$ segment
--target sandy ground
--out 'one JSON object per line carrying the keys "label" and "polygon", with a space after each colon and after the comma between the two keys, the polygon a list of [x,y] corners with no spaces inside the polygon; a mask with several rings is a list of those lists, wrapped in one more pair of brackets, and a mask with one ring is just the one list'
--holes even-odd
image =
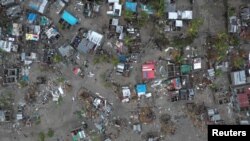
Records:
{"label": "sandy ground", "polygon": [[[21,132],[25,134],[29,137],[24,137],[23,135],[19,135],[10,129],[11,125],[12,124],[0,126],[0,141],[34,141],[38,139],[37,134],[42,131],[46,132],[50,128],[55,129],[55,134],[53,138],[46,138],[46,141],[55,141],[57,138],[66,140],[67,139],[72,140],[68,135],[72,129],[79,126],[82,121],[74,115],[74,112],[82,107],[78,102],[72,101],[72,97],[75,97],[78,91],[81,87],[85,87],[94,93],[98,93],[108,101],[113,104],[114,110],[113,115],[128,119],[131,114],[131,111],[137,110],[137,103],[133,102],[129,104],[124,104],[119,101],[111,88],[104,87],[101,79],[99,76],[113,68],[112,64],[100,64],[98,65],[90,64],[87,72],[91,72],[96,75],[92,78],[86,77],[83,79],[73,74],[72,70],[74,66],[72,65],[59,64],[59,68],[63,75],[73,86],[72,91],[66,94],[61,105],[57,105],[52,102],[42,106],[39,110],[39,112],[42,116],[42,123],[31,128],[23,128]],[[152,124],[142,125],[142,134],[152,131],[160,131],[159,121],[158,119],[161,114],[166,113],[170,114],[173,117],[181,117],[176,120],[177,131],[175,135],[167,137],[165,140],[174,141],[181,141],[185,138],[186,141],[207,141],[205,133],[193,126],[191,121],[187,118],[183,112],[183,108],[184,103],[181,102],[175,103],[168,102],[165,96],[159,96],[158,98],[154,97],[153,100],[154,109],[157,118]],[[201,46],[204,42],[205,33],[209,32],[213,34],[224,31],[225,18],[224,17],[225,10],[221,2],[212,2],[209,0],[195,0],[194,9],[193,7],[195,17],[201,17],[204,19],[204,23],[201,28],[201,32],[198,39],[194,43],[195,46]],[[106,13],[106,6],[102,6],[101,9],[100,15],[92,19],[87,19],[82,16],[82,13],[74,10],[73,6],[69,6],[67,9],[79,17],[80,21],[80,24],[68,30],[62,31],[63,38],[61,39],[62,43],[67,39],[71,39],[75,34],[79,27],[95,30],[101,33],[103,32],[102,27],[107,26],[108,20]],[[141,72],[140,74],[141,63],[150,60],[157,60],[159,56],[165,55],[164,53],[149,47],[145,51],[145,55],[143,54],[140,62],[133,64],[134,68],[129,78],[124,78],[119,76],[115,77],[117,80],[125,85],[129,84],[133,86],[141,79]],[[142,139],[140,134],[135,134],[129,126],[127,129],[121,130],[120,136],[115,140],[120,141],[141,141]],[[49,78],[55,77],[55,74],[48,72],[41,72],[38,66],[40,64],[33,64],[31,67],[31,79],[35,80],[37,76],[45,75]],[[210,96],[211,91],[207,90],[200,92],[198,92],[195,100],[201,102],[206,102],[207,105],[212,105],[213,103]],[[143,27],[141,32],[142,40],[145,44],[150,39],[151,25],[147,25]],[[16,94],[16,101],[22,100],[26,90],[14,89],[10,87],[8,88]],[[59,20],[59,16],[53,13],[53,7],[50,11],[50,16],[55,23]],[[191,6],[184,3],[180,3],[179,8],[187,9]],[[91,60],[91,56],[84,55],[83,58]],[[200,53],[203,54],[204,50],[201,49]],[[90,126],[93,126],[93,123],[89,122]]]}

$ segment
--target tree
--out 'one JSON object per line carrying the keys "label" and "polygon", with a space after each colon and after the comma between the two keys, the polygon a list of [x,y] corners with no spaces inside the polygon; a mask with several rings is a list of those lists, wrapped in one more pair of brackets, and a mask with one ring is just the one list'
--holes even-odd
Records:
{"label": "tree", "polygon": [[164,16],[165,12],[165,7],[164,0],[151,0],[149,3],[156,12],[155,15],[157,18],[160,18]]}
{"label": "tree", "polygon": [[119,63],[119,58],[115,56],[112,56],[111,59],[112,64],[115,66]]}
{"label": "tree", "polygon": [[215,76],[217,77],[222,75],[223,73],[222,69],[216,69],[215,72]]}
{"label": "tree", "polygon": [[56,102],[60,105],[61,105],[63,101],[63,97],[60,95],[58,99],[58,102]]}
{"label": "tree", "polygon": [[163,114],[163,116],[162,114],[160,118],[161,128],[161,132],[165,134],[174,134],[176,129],[176,128],[172,120],[171,121],[171,116],[168,114]]}
{"label": "tree", "polygon": [[238,56],[234,56],[232,59],[232,62],[233,68],[238,69],[242,69],[244,66],[245,61],[242,57]]}
{"label": "tree", "polygon": [[227,34],[223,32],[224,33],[219,33],[216,38],[215,41],[215,45],[214,43],[216,51],[218,55],[216,59],[217,61],[221,61],[224,60],[227,54],[226,53],[229,47],[228,42],[228,36]]}
{"label": "tree", "polygon": [[193,19],[189,25],[188,30],[188,35],[192,37],[196,37],[198,33],[200,27],[203,23],[203,20],[201,19]]}
{"label": "tree", "polygon": [[236,15],[236,9],[234,7],[230,7],[229,9],[228,7],[228,16],[230,17]]}
{"label": "tree", "polygon": [[143,11],[140,13],[140,16],[138,20],[138,24],[140,27],[145,25],[148,21],[149,20],[149,16],[147,12]]}
{"label": "tree", "polygon": [[45,137],[46,137],[44,132],[40,132],[39,135],[39,141],[45,141]]}
{"label": "tree", "polygon": [[54,136],[54,130],[53,130],[50,128],[49,127],[47,134],[48,138],[49,136],[50,138]]}
{"label": "tree", "polygon": [[180,49],[189,45],[193,43],[194,38],[190,36],[183,38],[175,37],[173,38],[172,43],[171,43],[173,47],[175,47],[180,48]]}
{"label": "tree", "polygon": [[183,60],[184,62],[184,57],[182,56],[180,51],[178,50],[174,50],[172,53],[173,58],[175,62],[175,63],[180,64],[182,64]]}
{"label": "tree", "polygon": [[125,36],[124,40],[124,44],[127,46],[131,46],[133,42],[133,40],[131,36]]}
{"label": "tree", "polygon": [[126,10],[125,13],[125,20],[130,21],[132,21],[134,17],[134,15],[132,11]]}

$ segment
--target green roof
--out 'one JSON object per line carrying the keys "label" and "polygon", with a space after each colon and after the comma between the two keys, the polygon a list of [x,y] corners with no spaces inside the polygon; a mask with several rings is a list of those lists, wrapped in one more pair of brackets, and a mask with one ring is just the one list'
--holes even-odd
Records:
{"label": "green roof", "polygon": [[182,74],[186,74],[190,73],[191,69],[191,65],[181,65],[181,72]]}

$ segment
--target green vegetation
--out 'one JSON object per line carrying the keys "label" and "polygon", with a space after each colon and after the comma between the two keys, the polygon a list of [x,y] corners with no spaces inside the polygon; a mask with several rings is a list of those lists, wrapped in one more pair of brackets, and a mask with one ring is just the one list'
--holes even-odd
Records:
{"label": "green vegetation", "polygon": [[80,119],[82,119],[83,118],[82,113],[82,111],[78,111],[80,110],[74,112],[74,114]]}
{"label": "green vegetation", "polygon": [[115,66],[119,63],[119,58],[115,56],[113,56],[109,59],[111,59],[111,63]]}
{"label": "green vegetation", "polygon": [[134,15],[132,11],[126,10],[125,13],[125,17],[124,15],[125,20],[130,21],[132,21],[134,19]]}
{"label": "green vegetation", "polygon": [[92,141],[101,141],[101,136],[99,134],[95,133],[94,133],[90,136]]}
{"label": "green vegetation", "polygon": [[227,50],[228,50],[229,46],[227,42],[228,42],[228,35],[225,33],[219,33],[217,36],[216,40],[215,41],[215,46],[216,52],[218,55],[216,59],[217,61],[221,61],[225,59]]}
{"label": "green vegetation", "polygon": [[38,136],[39,136],[39,141],[45,141],[45,139],[46,137],[44,132],[40,132]]}
{"label": "green vegetation", "polygon": [[240,40],[237,36],[231,35],[229,37],[229,44],[234,46],[238,46],[240,44]]}
{"label": "green vegetation", "polygon": [[112,56],[105,54],[101,54],[103,55],[96,55],[93,62],[95,63],[93,64],[107,63],[113,63],[111,64],[116,65],[120,62],[119,61],[118,57],[117,57],[113,55],[110,55]]}
{"label": "green vegetation", "polygon": [[21,88],[23,88],[29,85],[28,84],[26,81],[22,80],[20,80],[18,84],[19,84]]}
{"label": "green vegetation", "polygon": [[64,77],[60,77],[56,79],[56,82],[61,83],[63,83],[66,79]]}
{"label": "green vegetation", "polygon": [[6,109],[11,107],[12,106],[13,98],[13,94],[9,92],[5,92],[1,94],[0,99],[0,108],[6,108]]}
{"label": "green vegetation", "polygon": [[125,46],[131,46],[133,42],[133,41],[132,37],[127,35],[126,37],[125,35],[124,42]]}
{"label": "green vegetation", "polygon": [[193,43],[194,38],[190,36],[184,38],[174,37],[171,43],[172,46],[178,48],[182,48],[187,46]]}
{"label": "green vegetation", "polygon": [[106,54],[102,54],[100,55],[96,55],[94,59],[94,64],[97,64],[105,62],[109,62],[109,58],[110,59],[108,55]]}
{"label": "green vegetation", "polygon": [[215,76],[218,77],[222,75],[223,73],[224,72],[220,69],[216,69],[215,72]]}
{"label": "green vegetation", "polygon": [[58,54],[53,56],[53,61],[54,63],[58,63],[62,61],[63,58],[59,55]]}
{"label": "green vegetation", "polygon": [[[105,72],[102,74],[100,74],[100,77],[104,87],[109,88],[112,86],[111,82],[109,82],[106,78],[106,73]],[[107,81],[106,82],[106,80],[107,80]]]}
{"label": "green vegetation", "polygon": [[145,25],[148,21],[149,20],[149,16],[147,12],[143,11],[140,13],[140,16],[137,21],[138,21],[138,25],[141,27]]}
{"label": "green vegetation", "polygon": [[245,61],[242,57],[238,56],[234,56],[236,57],[233,57],[232,62],[233,68],[238,69],[242,69],[244,66]]}
{"label": "green vegetation", "polygon": [[62,96],[60,95],[58,99],[58,100],[57,104],[60,105],[62,104],[63,100]]}
{"label": "green vegetation", "polygon": [[210,85],[209,86],[211,90],[216,91],[218,90],[218,85],[217,85],[213,83]]}
{"label": "green vegetation", "polygon": [[236,9],[234,7],[230,7],[229,9],[228,7],[228,16],[230,17],[236,15]]}
{"label": "green vegetation", "polygon": [[50,138],[54,136],[54,130],[53,130],[50,128],[49,127],[47,134],[48,138],[49,136]]}
{"label": "green vegetation", "polygon": [[161,18],[164,17],[165,13],[165,7],[164,0],[151,0],[149,3],[156,12],[155,15],[157,18]]}
{"label": "green vegetation", "polygon": [[173,58],[175,62],[175,63],[180,64],[182,64],[184,60],[184,58],[179,50],[174,50],[172,53]]}
{"label": "green vegetation", "polygon": [[39,125],[41,122],[41,117],[39,116],[37,116],[35,122],[36,125]]}
{"label": "green vegetation", "polygon": [[174,37],[171,43],[171,44],[173,47],[182,48],[187,46],[193,43],[193,40],[197,37],[200,26],[203,24],[203,20],[201,19],[194,19],[194,21],[193,19],[189,25],[187,32],[188,32],[188,36],[183,38],[178,37]]}
{"label": "green vegetation", "polygon": [[188,35],[192,37],[196,37],[198,33],[200,27],[203,23],[203,20],[201,19],[193,19],[189,25],[188,31]]}

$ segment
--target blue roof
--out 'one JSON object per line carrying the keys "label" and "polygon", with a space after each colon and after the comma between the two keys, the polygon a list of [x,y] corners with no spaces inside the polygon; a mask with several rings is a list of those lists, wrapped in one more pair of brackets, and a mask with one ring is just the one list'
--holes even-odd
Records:
{"label": "blue roof", "polygon": [[136,87],[137,94],[138,93],[144,93],[145,95],[146,91],[146,84],[138,84]]}
{"label": "blue roof", "polygon": [[29,7],[34,10],[39,10],[39,5],[33,3],[29,3]]}
{"label": "blue roof", "polygon": [[75,25],[78,21],[78,19],[68,12],[69,11],[64,10],[61,16],[61,18],[71,25]]}
{"label": "blue roof", "polygon": [[126,2],[125,7],[126,5],[126,10],[133,11],[131,12],[136,12],[137,10],[137,3],[135,2]]}
{"label": "blue roof", "polygon": [[36,20],[37,16],[37,14],[31,13],[29,13],[28,16],[28,21],[30,22],[34,22]]}

